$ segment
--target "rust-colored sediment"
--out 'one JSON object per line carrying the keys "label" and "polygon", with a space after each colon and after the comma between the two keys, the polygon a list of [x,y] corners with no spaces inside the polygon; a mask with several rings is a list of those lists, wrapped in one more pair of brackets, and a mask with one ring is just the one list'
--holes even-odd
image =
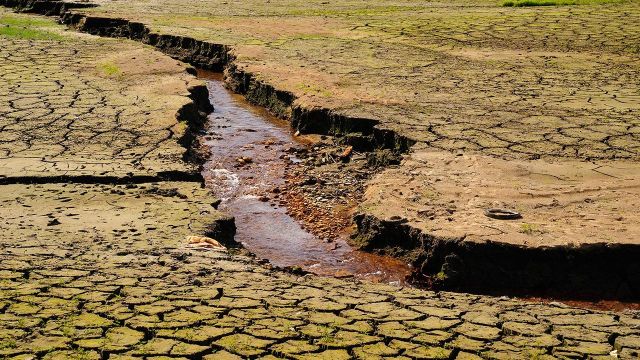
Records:
{"label": "rust-colored sediment", "polygon": [[[225,89],[220,74],[199,71],[200,78],[207,78],[211,102],[215,109],[209,116],[209,122],[203,143],[208,146],[211,157],[204,166],[203,175],[209,188],[223,200],[219,208],[233,215],[238,225],[235,241],[240,243],[259,258],[265,259],[275,266],[300,268],[313,273],[341,277],[353,276],[378,281],[402,283],[410,272],[408,265],[397,259],[354,250],[346,241],[351,220],[348,211],[338,215],[332,209],[312,206],[298,189],[294,180],[286,176],[287,170],[295,167],[296,155],[290,150],[309,146],[310,140],[292,135],[289,124],[267,113],[264,109],[248,104],[244,98]],[[358,203],[356,198],[347,201],[352,205]]]}

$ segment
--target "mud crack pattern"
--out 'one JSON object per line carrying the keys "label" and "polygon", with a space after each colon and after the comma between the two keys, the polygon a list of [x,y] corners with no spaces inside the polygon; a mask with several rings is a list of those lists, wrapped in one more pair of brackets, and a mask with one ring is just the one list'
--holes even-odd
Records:
{"label": "mud crack pattern", "polygon": [[[173,171],[194,172],[194,168],[181,160],[186,150],[176,142],[184,133],[186,126],[176,120],[176,111],[188,102],[186,88],[190,81],[185,74],[173,77],[172,72],[184,71],[184,66],[153,51],[133,46],[131,42],[121,42],[92,38],[72,33],[64,33],[64,39],[46,41],[21,38],[0,37],[0,165],[0,176],[109,175],[141,174],[152,175],[159,171]],[[56,31],[62,32],[63,28],[50,25]],[[24,19],[17,15],[11,15],[17,19]],[[139,83],[144,75],[145,83]]]}
{"label": "mud crack pattern", "polygon": [[[122,185],[74,184],[2,185],[0,215],[0,356],[9,359],[164,359],[285,358],[289,359],[406,358],[608,358],[614,350],[624,359],[637,357],[640,346],[640,317],[635,313],[611,314],[553,305],[528,304],[507,299],[402,288],[385,285],[310,276],[299,277],[256,265],[251,258],[227,253],[187,249],[184,238],[193,234],[215,234],[209,224],[224,217],[212,208],[213,201],[198,183],[163,182]],[[66,170],[57,159],[61,157],[78,169],[95,160],[100,168],[107,160],[109,174],[138,169],[125,161],[148,161],[155,150],[174,155],[180,146],[170,141],[169,128],[175,126],[175,110],[188,101],[183,91],[169,107],[165,92],[150,89],[146,98],[131,96],[136,72],[123,66],[137,57],[126,51],[116,51],[127,56],[127,62],[115,59],[100,71],[124,70],[115,80],[74,70],[86,66],[95,72],[95,63],[119,49],[112,41],[99,46],[95,37],[80,38],[72,47],[55,41],[38,41],[0,37],[1,53],[6,62],[0,63],[2,140],[5,157],[2,168],[9,176],[32,171],[36,174],[58,174]],[[185,166],[182,162],[161,161],[159,154],[151,163],[153,172]],[[172,109],[170,118],[158,116],[161,107]],[[158,81],[172,89],[173,80],[184,85],[185,79]],[[54,167],[46,167],[41,159],[53,156]],[[171,119],[170,123],[152,122],[148,119]],[[38,159],[38,166],[30,167],[29,159]],[[152,137],[147,143],[140,139],[146,134]],[[86,170],[95,175],[96,166]]]}
{"label": "mud crack pattern", "polygon": [[608,358],[615,348],[622,359],[633,359],[640,347],[640,319],[629,314],[620,315],[594,312],[556,305],[527,304],[506,299],[450,293],[440,293],[311,276],[298,277],[258,267],[248,258],[211,252],[197,253],[169,248],[128,250],[116,242],[114,248],[86,251],[81,245],[71,248],[60,246],[53,251],[37,245],[3,240],[3,253],[0,258],[0,354],[8,358],[79,359],[154,359],[158,356],[211,359],[240,358],[336,359],[417,358],[442,359],[507,358],[511,359]]}
{"label": "mud crack pattern", "polygon": [[[98,0],[99,7],[81,11],[108,17],[119,17],[143,22],[159,33],[183,35],[234,46],[237,67],[278,88],[294,93],[305,107],[325,107],[355,118],[378,119],[383,127],[439,150],[467,152],[511,158],[559,157],[583,159],[637,159],[640,155],[640,96],[639,39],[640,9],[637,0],[607,5],[518,8],[503,8],[494,0],[400,3],[396,1],[342,2],[278,0],[267,3],[257,1],[229,4],[225,1],[209,0],[195,5],[185,1],[137,1],[121,2]],[[246,26],[246,20],[258,25]]]}

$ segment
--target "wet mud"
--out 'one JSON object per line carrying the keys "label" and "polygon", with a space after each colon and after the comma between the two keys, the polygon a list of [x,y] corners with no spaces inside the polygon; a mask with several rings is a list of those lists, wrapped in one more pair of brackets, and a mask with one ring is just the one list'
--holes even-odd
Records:
{"label": "wet mud", "polygon": [[411,271],[410,267],[399,260],[354,250],[346,241],[346,234],[340,233],[330,241],[316,237],[301,226],[277,200],[279,189],[285,188],[285,170],[287,165],[299,161],[290,149],[309,145],[305,138],[292,135],[289,123],[273,116],[261,108],[248,104],[241,95],[236,95],[225,89],[221,74],[200,71],[200,77],[207,80],[211,103],[215,110],[209,116],[209,124],[203,141],[212,155],[204,165],[203,176],[207,185],[222,201],[218,208],[235,216],[237,229],[235,241],[240,243],[259,258],[266,259],[274,266],[296,268],[317,274],[344,277],[352,276],[377,281],[401,283]]}

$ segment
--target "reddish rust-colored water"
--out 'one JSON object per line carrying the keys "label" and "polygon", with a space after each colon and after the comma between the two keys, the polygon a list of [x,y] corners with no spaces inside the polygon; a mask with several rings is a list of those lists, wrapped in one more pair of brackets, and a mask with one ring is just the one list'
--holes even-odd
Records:
{"label": "reddish rust-colored water", "polygon": [[[204,167],[203,173],[208,187],[223,200],[220,208],[235,217],[237,229],[236,240],[253,253],[277,266],[298,266],[313,273],[340,276],[350,275],[377,281],[402,283],[410,271],[409,266],[398,260],[357,251],[351,248],[343,238],[329,244],[307,232],[292,218],[287,214],[284,207],[260,201],[260,197],[275,187],[284,184],[284,171],[288,155],[284,150],[298,142],[290,132],[289,124],[268,114],[264,109],[250,105],[241,96],[233,94],[224,88],[220,75],[200,73],[201,77],[207,79],[210,100],[215,109],[209,117],[210,123],[206,140],[212,155]],[[252,162],[240,167],[237,158],[251,158]]]}

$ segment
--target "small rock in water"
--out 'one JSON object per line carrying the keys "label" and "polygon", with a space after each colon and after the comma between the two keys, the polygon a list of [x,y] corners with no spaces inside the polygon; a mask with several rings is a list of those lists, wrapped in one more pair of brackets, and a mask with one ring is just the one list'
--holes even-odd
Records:
{"label": "small rock in water", "polygon": [[202,236],[187,236],[187,242],[188,246],[190,246],[202,248],[206,248],[218,251],[225,251],[228,249],[216,240],[208,237]]}
{"label": "small rock in water", "polygon": [[253,161],[253,159],[249,157],[241,157],[236,159],[237,162],[242,165],[252,163]]}
{"label": "small rock in water", "polygon": [[339,157],[343,162],[347,162],[350,158],[352,154],[353,150],[353,148],[352,146],[348,146],[339,156]]}

